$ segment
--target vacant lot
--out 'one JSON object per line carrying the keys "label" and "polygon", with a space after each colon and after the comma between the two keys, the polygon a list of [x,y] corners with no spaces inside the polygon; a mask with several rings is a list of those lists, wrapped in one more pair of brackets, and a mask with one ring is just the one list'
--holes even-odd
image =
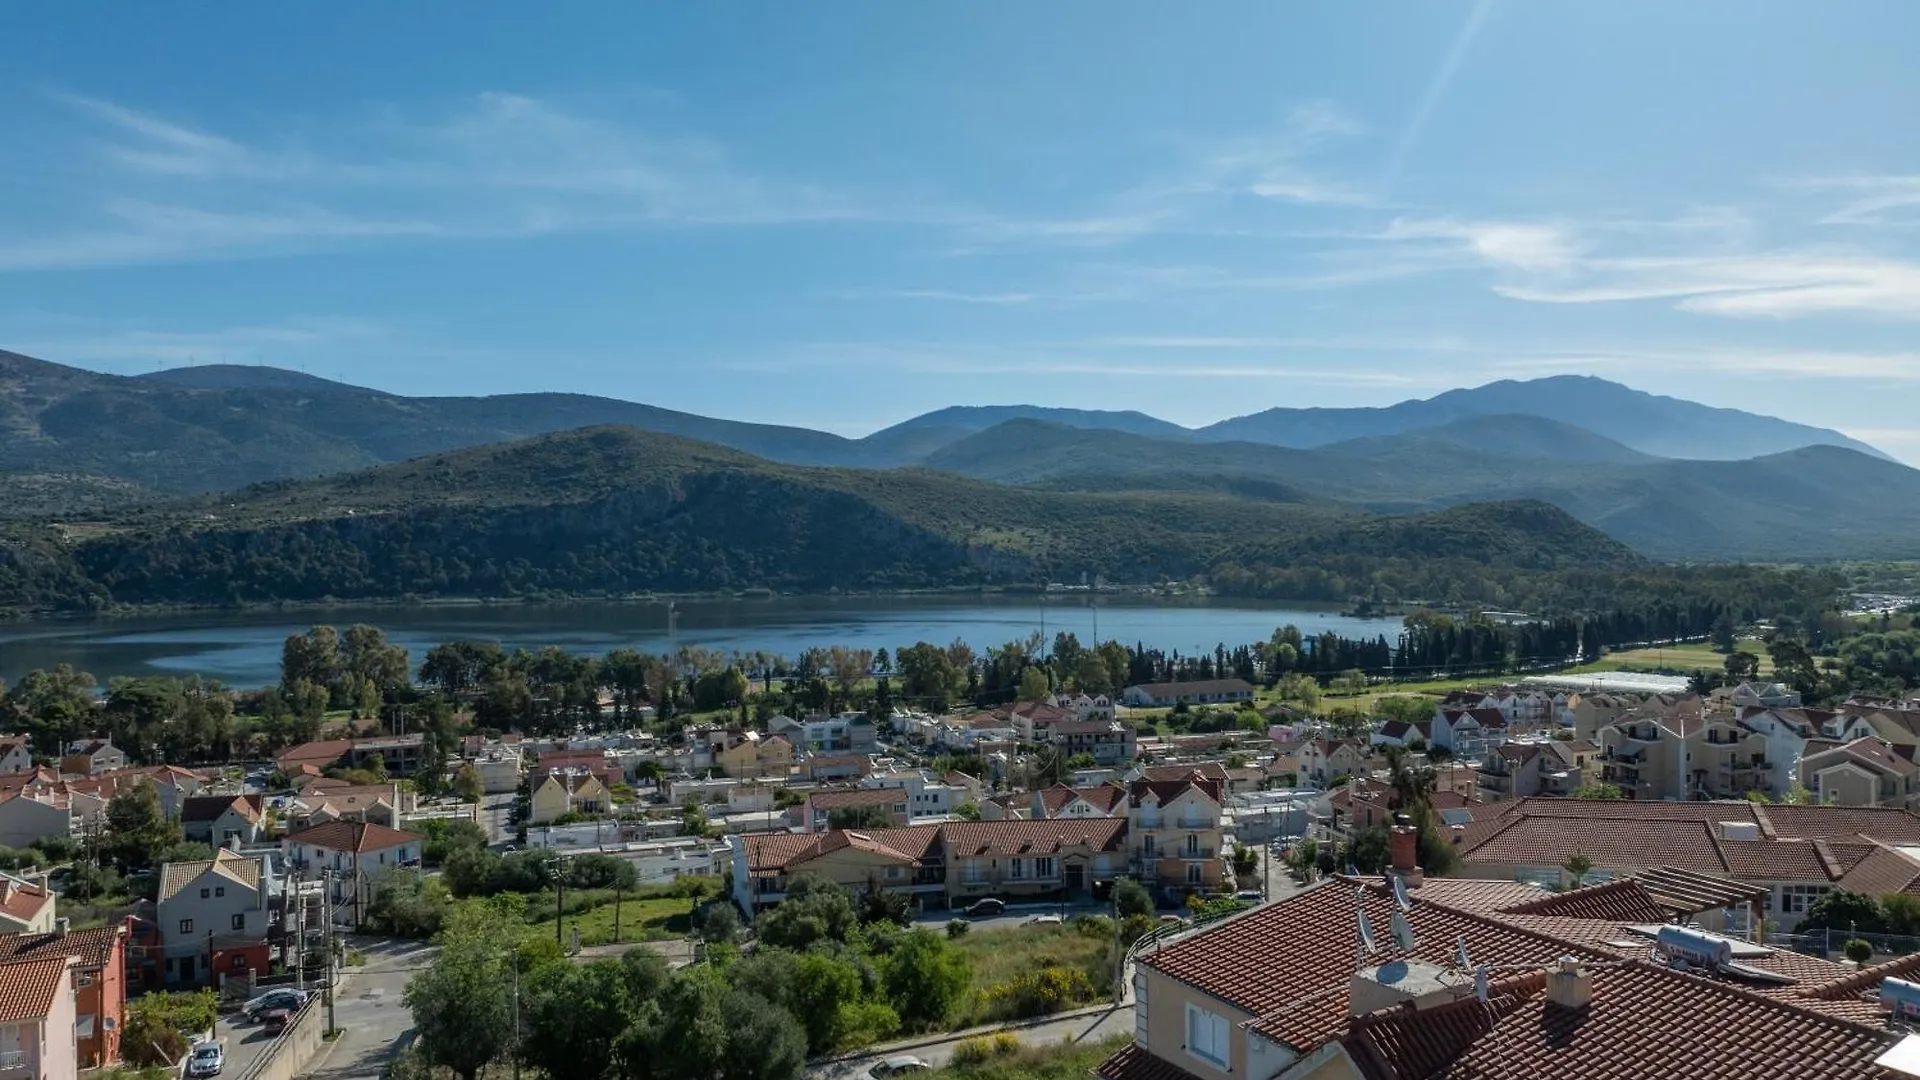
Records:
{"label": "vacant lot", "polygon": [[[1704,642],[1624,651],[1607,655],[1598,663],[1577,668],[1574,672],[1618,670],[1661,671],[1721,670],[1727,657]],[[1772,663],[1761,643],[1752,641],[1738,642],[1739,650],[1758,656],[1760,676],[1772,676]]]}

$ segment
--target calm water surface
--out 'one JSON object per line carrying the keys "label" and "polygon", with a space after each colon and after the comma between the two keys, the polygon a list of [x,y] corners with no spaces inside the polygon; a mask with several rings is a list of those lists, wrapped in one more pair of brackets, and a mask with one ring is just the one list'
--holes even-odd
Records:
{"label": "calm water surface", "polygon": [[[133,618],[0,624],[0,678],[12,681],[25,671],[65,662],[92,673],[103,683],[111,676],[198,673],[243,688],[277,682],[281,642],[319,622],[343,627],[362,622],[382,627],[391,639],[408,648],[415,663],[435,644],[463,638],[494,640],[509,648],[554,645],[585,654],[625,647],[660,653],[668,648],[667,605],[662,603],[403,607],[347,607],[281,612],[200,612]],[[1397,632],[1398,621],[1344,617],[1335,610],[1219,600],[1158,601],[1142,597],[1075,598],[787,598],[760,600],[679,602],[676,636],[681,645],[794,656],[807,647],[839,644],[892,650],[923,640],[942,644],[959,638],[981,651],[1044,628],[1048,638],[1063,629],[1091,642],[1097,619],[1099,637],[1189,653],[1262,640],[1289,622],[1308,634],[1326,631],[1369,637]]]}

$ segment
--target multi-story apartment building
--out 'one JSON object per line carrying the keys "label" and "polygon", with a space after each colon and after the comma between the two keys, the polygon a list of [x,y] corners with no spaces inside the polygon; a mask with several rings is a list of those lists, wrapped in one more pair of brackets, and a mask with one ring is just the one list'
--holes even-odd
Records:
{"label": "multi-story apartment building", "polygon": [[1600,754],[1599,748],[1587,740],[1537,739],[1511,741],[1493,748],[1479,763],[1475,787],[1482,801],[1491,802],[1541,795],[1567,796],[1579,789],[1594,771]]}
{"label": "multi-story apartment building", "polygon": [[1680,713],[1667,717],[1628,716],[1601,730],[1599,742],[1602,781],[1618,786],[1627,797],[1641,800],[1740,798],[1751,792],[1783,796],[1787,790],[1770,750],[1778,739],[1727,713],[1693,714]]}
{"label": "multi-story apartment building", "polygon": [[1225,779],[1196,772],[1179,780],[1140,779],[1130,783],[1127,816],[1129,855],[1137,878],[1165,889],[1219,890],[1226,886],[1222,817],[1225,789]]}

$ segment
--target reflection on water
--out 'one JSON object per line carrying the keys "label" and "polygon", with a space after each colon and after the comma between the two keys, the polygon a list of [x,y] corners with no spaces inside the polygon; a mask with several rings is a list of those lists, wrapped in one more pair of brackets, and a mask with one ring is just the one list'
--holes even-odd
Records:
{"label": "reflection on water", "polygon": [[[135,618],[0,624],[0,677],[12,681],[25,671],[67,662],[104,680],[115,675],[200,673],[243,688],[277,681],[281,642],[315,623],[378,625],[418,661],[427,648],[464,637],[499,641],[508,648],[553,645],[590,654],[624,646],[659,653],[670,645],[666,603],[545,605],[373,606],[287,612],[199,612]],[[809,646],[845,645],[894,649],[923,640],[943,644],[959,638],[979,651],[1039,631],[1070,631],[1087,643],[1098,637],[1188,653],[1264,640],[1277,626],[1292,623],[1308,634],[1324,631],[1366,637],[1397,633],[1397,620],[1360,619],[1294,605],[1216,600],[1158,601],[1144,597],[1063,598],[832,597],[679,601],[673,639],[682,645],[793,656]]]}

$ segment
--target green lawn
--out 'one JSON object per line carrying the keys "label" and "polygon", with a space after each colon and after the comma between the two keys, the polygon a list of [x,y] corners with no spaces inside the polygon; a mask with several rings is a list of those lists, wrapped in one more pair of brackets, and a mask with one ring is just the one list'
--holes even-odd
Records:
{"label": "green lawn", "polygon": [[972,971],[971,1002],[953,1027],[962,1028],[992,1021],[996,1015],[985,997],[990,991],[1013,981],[1017,976],[1055,967],[1084,972],[1097,993],[1093,1000],[1110,1000],[1113,975],[1108,965],[1111,938],[1090,936],[1071,924],[1046,926],[1023,926],[1010,929],[973,932],[957,940],[956,947],[967,957]]}
{"label": "green lawn", "polygon": [[[700,896],[679,895],[681,890],[673,886],[651,886],[629,892],[618,901],[619,935],[615,937],[616,895],[612,890],[570,890],[565,896],[564,937],[577,925],[584,945],[628,943],[684,937],[691,932],[691,913],[702,900],[718,893],[719,879],[702,879]],[[527,913],[530,927],[537,933],[552,934],[554,923],[554,895],[549,891],[529,896]]]}
{"label": "green lawn", "polygon": [[[1609,654],[1596,663],[1571,669],[1569,674],[1622,670],[1635,671],[1677,670],[1690,671],[1695,669],[1721,670],[1727,657],[1706,643],[1685,644],[1624,651]],[[1759,659],[1758,673],[1763,677],[1770,677],[1773,672],[1771,660],[1761,643],[1753,641],[1740,641],[1737,646],[1740,651],[1756,655]]]}

